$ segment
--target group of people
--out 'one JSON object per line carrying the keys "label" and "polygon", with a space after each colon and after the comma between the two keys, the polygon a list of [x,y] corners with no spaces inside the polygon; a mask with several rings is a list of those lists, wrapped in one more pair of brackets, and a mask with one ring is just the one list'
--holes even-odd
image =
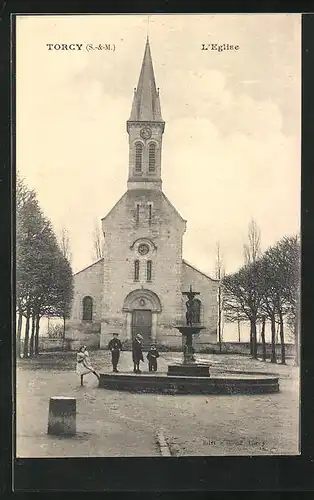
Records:
{"label": "group of people", "polygon": [[[133,368],[134,373],[141,373],[140,366],[140,361],[144,362],[143,349],[143,337],[139,334],[137,334],[132,342],[132,358],[134,367]],[[111,351],[112,359],[113,372],[118,372],[117,368],[121,350],[122,350],[122,344],[118,337],[118,333],[114,333],[113,336],[108,345],[108,349]],[[147,354],[148,366],[149,371],[157,371],[157,359],[159,355],[156,344],[152,344]]]}
{"label": "group of people", "polygon": [[[85,374],[92,373],[99,379],[100,375],[93,367],[89,357],[89,354],[86,346],[82,346],[79,350],[77,354],[76,372],[81,378],[81,385],[83,385],[83,378]],[[133,368],[134,373],[141,373],[140,366],[140,362],[144,362],[143,349],[143,337],[139,334],[137,334],[132,342],[132,358],[134,367]],[[111,360],[114,374],[118,372],[118,364],[120,356],[120,352],[122,351],[122,343],[118,337],[118,333],[114,333],[112,338],[108,344],[108,348],[111,353]],[[152,344],[147,354],[148,366],[148,372],[157,371],[157,359],[159,355],[156,344]]]}

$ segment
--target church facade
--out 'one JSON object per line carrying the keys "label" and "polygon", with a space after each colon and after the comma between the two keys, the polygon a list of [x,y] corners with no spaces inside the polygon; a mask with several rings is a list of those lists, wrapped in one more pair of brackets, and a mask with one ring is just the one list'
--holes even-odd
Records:
{"label": "church facade", "polygon": [[127,124],[127,132],[129,136],[129,162],[127,188],[125,193],[111,210],[102,220],[102,230],[104,235],[103,258],[74,275],[74,297],[71,315],[66,324],[66,336],[74,348],[83,343],[90,347],[105,349],[114,332],[118,332],[120,339],[127,347],[138,332],[144,337],[144,344],[148,345],[153,341],[162,346],[182,348],[182,336],[175,327],[185,324],[186,299],[181,293],[192,288],[200,293],[196,313],[197,322],[205,327],[195,340],[196,346],[216,343],[218,308],[217,298],[218,282],[197,269],[182,258],[182,240],[187,224],[162,191],[161,164],[163,134],[165,129],[165,123],[162,117],[159,95],[156,85],[149,43],[147,39],[138,85],[134,92],[131,114]]}

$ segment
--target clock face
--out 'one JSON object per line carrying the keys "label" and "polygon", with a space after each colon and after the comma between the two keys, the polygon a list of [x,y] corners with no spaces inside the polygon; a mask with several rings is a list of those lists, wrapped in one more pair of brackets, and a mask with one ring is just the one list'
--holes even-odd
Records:
{"label": "clock face", "polygon": [[142,128],[140,132],[140,136],[144,139],[149,139],[151,137],[152,133],[149,127],[145,127],[143,128]]}
{"label": "clock face", "polygon": [[140,244],[138,248],[138,252],[142,255],[146,255],[149,251],[149,246],[147,244],[143,243],[144,244]]}

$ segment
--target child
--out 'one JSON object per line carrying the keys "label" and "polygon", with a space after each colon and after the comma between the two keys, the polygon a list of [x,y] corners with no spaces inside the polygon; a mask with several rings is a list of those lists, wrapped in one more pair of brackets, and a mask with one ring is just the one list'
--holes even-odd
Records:
{"label": "child", "polygon": [[132,356],[134,367],[134,373],[141,373],[141,370],[139,369],[140,361],[144,361],[142,349],[142,345],[143,337],[139,334],[138,333],[132,343]]}
{"label": "child", "polygon": [[79,350],[77,354],[76,372],[80,376],[81,382],[81,386],[83,386],[83,377],[88,373],[93,373],[98,379],[99,381],[100,376],[98,372],[94,369],[91,363],[88,352],[86,346],[82,346]]}
{"label": "child", "polygon": [[147,355],[149,371],[157,371],[157,359],[159,356],[159,352],[158,352],[155,344],[152,344],[150,350],[149,350]]}

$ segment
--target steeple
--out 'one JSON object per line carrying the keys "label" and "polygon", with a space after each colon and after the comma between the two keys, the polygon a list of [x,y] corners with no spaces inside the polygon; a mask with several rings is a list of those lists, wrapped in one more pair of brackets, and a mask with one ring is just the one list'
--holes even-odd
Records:
{"label": "steeple", "polygon": [[127,123],[127,131],[129,135],[129,164],[128,189],[154,189],[161,190],[162,181],[161,178],[161,160],[162,136],[164,131],[165,123],[162,119],[159,96],[159,90],[156,85],[149,42],[148,36],[147,38],[144,55],[137,87],[134,91],[133,103],[130,117]]}
{"label": "steeple", "polygon": [[159,93],[156,87],[154,72],[150,48],[148,36],[147,38],[144,55],[137,88],[135,89],[131,114],[129,121],[144,121],[163,122],[160,105]]}

